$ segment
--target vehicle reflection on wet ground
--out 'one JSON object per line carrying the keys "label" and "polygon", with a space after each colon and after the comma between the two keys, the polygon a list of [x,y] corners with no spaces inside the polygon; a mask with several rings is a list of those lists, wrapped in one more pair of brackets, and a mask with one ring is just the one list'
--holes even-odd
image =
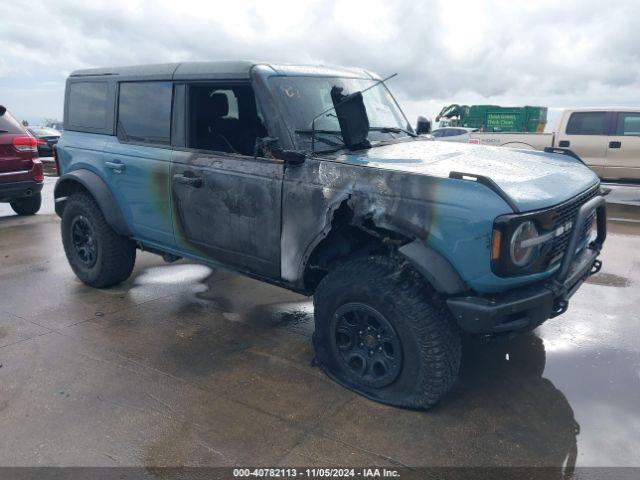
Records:
{"label": "vehicle reflection on wet ground", "polygon": [[640,466],[640,225],[638,211],[628,204],[609,208],[609,237],[603,254],[604,270],[585,283],[573,299],[568,312],[526,335],[496,342],[466,339],[460,381],[445,401],[428,412],[400,410],[370,402],[332,383],[314,366],[310,339],[313,329],[313,311],[310,299],[230,273],[182,261],[169,265],[153,255],[141,254],[132,278],[118,287],[102,290],[90,289],[76,280],[66,262],[59,237],[59,219],[49,214],[30,217],[0,216],[0,423],[3,432],[0,465],[324,465],[555,466],[559,477],[579,466]]}

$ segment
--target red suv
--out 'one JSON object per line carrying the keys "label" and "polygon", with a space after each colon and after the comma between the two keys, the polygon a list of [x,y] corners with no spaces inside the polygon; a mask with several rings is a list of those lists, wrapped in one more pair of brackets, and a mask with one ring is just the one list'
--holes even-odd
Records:
{"label": "red suv", "polygon": [[37,140],[28,133],[25,129],[4,107],[0,105],[0,202],[9,202],[13,210],[20,215],[33,215],[41,208],[41,194],[44,178],[42,163],[38,158]]}

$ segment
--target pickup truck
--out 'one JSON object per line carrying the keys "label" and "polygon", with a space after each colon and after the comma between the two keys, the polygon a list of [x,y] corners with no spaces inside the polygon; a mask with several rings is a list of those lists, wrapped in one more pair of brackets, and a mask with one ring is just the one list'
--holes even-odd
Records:
{"label": "pickup truck", "polygon": [[362,69],[227,62],[186,63],[82,70],[71,74],[66,85],[64,131],[56,149],[60,175],[54,191],[56,213],[60,216],[62,241],[69,264],[81,282],[98,289],[125,281],[132,273],[138,249],[155,253],[172,262],[181,258],[234,271],[314,298],[315,331],[313,336],[316,364],[338,383],[378,402],[409,408],[428,408],[441,400],[454,384],[461,361],[461,334],[504,336],[530,330],[567,310],[569,299],[586,279],[600,270],[599,254],[606,236],[605,203],[597,176],[572,156],[433,141],[432,137],[417,135],[380,77]]}
{"label": "pickup truck", "polygon": [[506,146],[511,148],[562,151],[573,153],[603,179],[617,181],[640,181],[640,108],[592,109],[568,109],[563,111],[559,119],[554,133],[496,133],[474,132],[470,133],[470,142],[494,146]]}

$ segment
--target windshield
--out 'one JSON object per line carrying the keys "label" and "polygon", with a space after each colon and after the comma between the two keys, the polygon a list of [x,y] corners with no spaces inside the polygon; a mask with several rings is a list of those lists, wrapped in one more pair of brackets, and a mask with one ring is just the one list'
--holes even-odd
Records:
{"label": "windshield", "polygon": [[[377,80],[337,77],[272,77],[270,81],[276,97],[283,108],[289,123],[296,134],[298,144],[305,149],[310,149],[312,121],[320,113],[333,107],[330,93],[333,86],[342,87],[344,95],[363,90],[375,84]],[[411,131],[411,127],[393,97],[384,84],[380,84],[363,93],[363,99],[371,128],[368,139],[373,142],[409,136],[403,130]],[[334,109],[315,120],[315,151],[324,151],[344,147],[339,124]]]}

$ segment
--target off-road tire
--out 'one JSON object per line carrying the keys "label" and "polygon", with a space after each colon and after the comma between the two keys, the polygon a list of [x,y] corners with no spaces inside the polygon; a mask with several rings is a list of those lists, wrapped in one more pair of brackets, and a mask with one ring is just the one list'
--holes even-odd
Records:
{"label": "off-road tire", "polygon": [[[379,256],[369,256],[354,259],[338,266],[327,274],[317,287],[314,298],[315,318],[315,329],[313,340],[317,363],[330,377],[347,388],[378,402],[411,409],[426,409],[434,405],[448,393],[457,378],[461,357],[461,342],[459,330],[447,308],[431,287],[405,262],[399,259]],[[387,323],[392,326],[400,340],[402,359],[400,371],[391,383],[378,387],[362,384],[340,358],[336,336],[339,313],[346,306],[363,304],[381,314]]]}
{"label": "off-road tire", "polygon": [[41,208],[42,198],[40,192],[32,196],[18,199],[11,202],[10,201],[10,205],[16,214],[21,215],[32,215],[38,212]]}
{"label": "off-road tire", "polygon": [[[61,226],[63,246],[70,265],[74,272],[81,281],[90,286],[100,288],[112,286],[120,283],[129,277],[134,267],[136,255],[136,244],[128,238],[117,234],[106,221],[99,207],[92,197],[85,193],[75,193],[67,199],[63,212]],[[74,245],[72,226],[79,218],[86,222],[92,230],[95,238],[95,262],[88,266],[81,259],[80,254]]]}

